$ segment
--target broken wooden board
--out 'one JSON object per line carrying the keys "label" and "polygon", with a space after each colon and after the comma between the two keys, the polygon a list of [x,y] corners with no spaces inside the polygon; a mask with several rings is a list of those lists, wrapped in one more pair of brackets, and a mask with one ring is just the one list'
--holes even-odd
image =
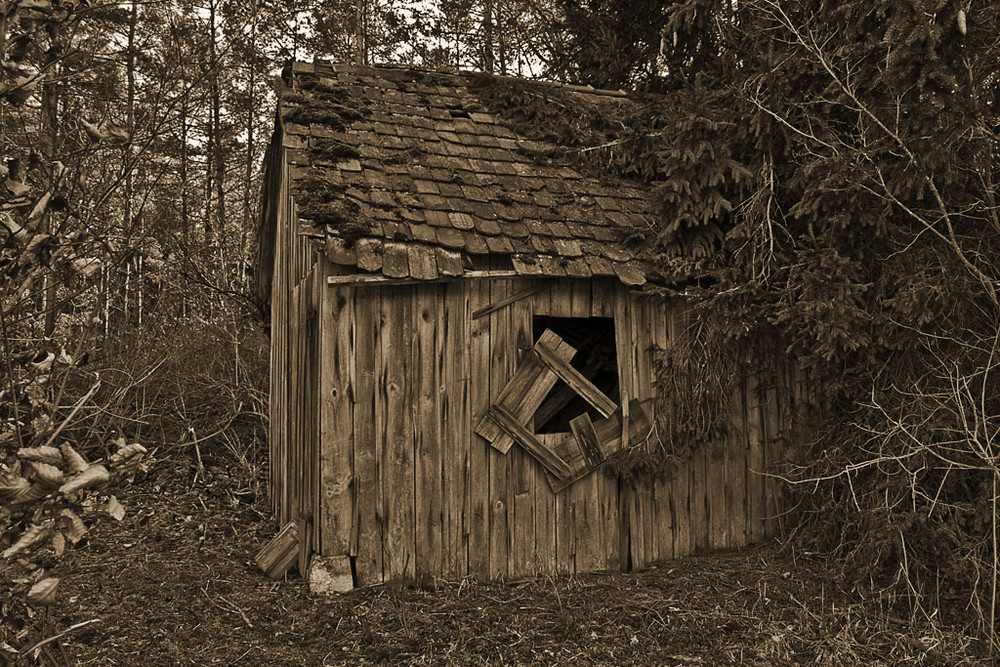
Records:
{"label": "broken wooden board", "polygon": [[277,580],[283,578],[290,568],[299,561],[299,541],[298,528],[294,520],[285,525],[272,540],[265,545],[254,558],[255,563],[269,578]]}
{"label": "broken wooden board", "polygon": [[[589,465],[576,436],[571,435],[556,443],[552,448],[553,452],[565,461],[572,471],[570,475],[561,479],[547,473],[547,478],[553,492],[559,492],[604,465],[608,458],[622,449],[622,416],[620,408],[609,418],[593,422],[594,432],[598,440],[603,457],[602,461],[596,466]],[[648,399],[644,401],[634,399],[629,403],[630,417],[627,438],[633,446],[647,440],[652,429],[652,400]]]}
{"label": "broken wooden board", "polygon": [[560,479],[564,478],[571,474],[569,466],[557,455],[542,444],[523,426],[515,421],[514,417],[500,405],[495,405],[490,408],[489,413],[490,418],[496,422],[498,426],[517,442],[533,457],[546,468],[549,473]]}

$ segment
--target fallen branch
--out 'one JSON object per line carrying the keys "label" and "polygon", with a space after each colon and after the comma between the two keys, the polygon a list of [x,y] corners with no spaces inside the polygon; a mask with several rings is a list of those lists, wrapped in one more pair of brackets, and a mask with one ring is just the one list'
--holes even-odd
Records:
{"label": "fallen branch", "polygon": [[84,396],[80,398],[74,406],[70,413],[62,423],[58,426],[45,443],[45,446],[50,446],[62,431],[68,425],[83,406],[96,392],[100,388],[101,384],[99,379]]}
{"label": "fallen branch", "polygon": [[21,651],[19,655],[24,656],[52,642],[60,639],[73,631],[94,623],[100,622],[101,618],[95,618],[75,624],[62,632],[41,641],[26,650]]}

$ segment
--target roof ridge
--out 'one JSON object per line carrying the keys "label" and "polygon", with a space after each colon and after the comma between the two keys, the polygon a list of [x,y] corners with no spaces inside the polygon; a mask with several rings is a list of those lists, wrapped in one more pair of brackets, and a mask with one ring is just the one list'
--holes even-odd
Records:
{"label": "roof ridge", "polygon": [[460,76],[479,75],[488,75],[502,80],[535,83],[585,94],[622,98],[627,97],[629,93],[620,89],[600,89],[588,85],[572,84],[544,79],[537,79],[485,72],[470,69],[442,68],[433,68],[411,65],[392,63],[385,63],[366,66],[349,63],[338,63],[321,59],[316,59],[311,63],[300,61],[294,61],[292,65],[294,73],[315,73],[315,66],[329,67],[333,72],[362,72],[366,70],[403,70]]}

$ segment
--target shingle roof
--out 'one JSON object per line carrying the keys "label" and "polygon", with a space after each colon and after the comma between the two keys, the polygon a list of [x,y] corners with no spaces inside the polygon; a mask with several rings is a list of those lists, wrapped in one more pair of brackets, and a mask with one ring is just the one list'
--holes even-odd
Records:
{"label": "shingle roof", "polygon": [[[648,267],[626,241],[651,226],[653,217],[647,191],[629,182],[598,178],[541,156],[551,155],[557,147],[518,136],[499,115],[489,112],[470,88],[471,74],[429,72],[400,68],[295,63],[283,81],[279,105],[283,140],[291,175],[290,191],[296,201],[299,221],[312,223],[307,232],[323,240],[331,261],[392,277],[428,279],[461,274],[471,266],[469,255],[508,255],[518,274],[584,277],[615,276],[629,285],[645,282]],[[611,104],[630,104],[623,94],[565,86],[571,93]]]}

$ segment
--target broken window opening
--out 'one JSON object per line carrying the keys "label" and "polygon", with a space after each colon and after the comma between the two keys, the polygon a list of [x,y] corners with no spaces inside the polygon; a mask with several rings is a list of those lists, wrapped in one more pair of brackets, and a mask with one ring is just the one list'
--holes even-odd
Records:
{"label": "broken window opening", "polygon": [[[579,351],[569,363],[616,404],[620,401],[619,388],[619,377],[614,322],[613,318],[575,318],[544,316],[533,316],[533,334],[535,343],[545,330],[549,329]],[[534,414],[534,433],[569,433],[571,420],[586,412],[594,420],[603,419],[601,413],[561,380],[550,391]]]}

